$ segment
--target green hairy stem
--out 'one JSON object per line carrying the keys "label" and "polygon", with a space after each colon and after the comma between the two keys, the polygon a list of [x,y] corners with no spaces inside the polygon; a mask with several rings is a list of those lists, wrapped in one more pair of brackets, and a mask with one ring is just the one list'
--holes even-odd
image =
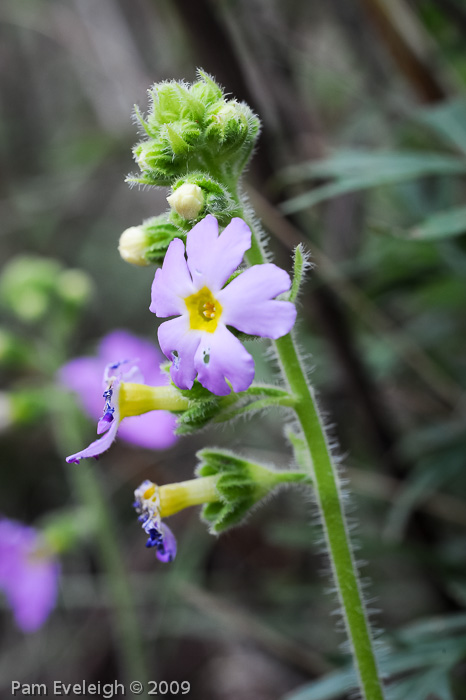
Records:
{"label": "green hairy stem", "polygon": [[[313,482],[327,544],[330,561],[354,658],[363,696],[367,700],[383,700],[384,694],[378,671],[373,642],[364,603],[356,565],[351,546],[337,470],[332,458],[321,416],[296,348],[292,335],[288,334],[274,342],[283,374],[295,399],[294,409],[301,426],[310,457],[308,470]],[[253,233],[253,242],[247,257],[250,265],[263,264],[266,260],[255,221],[251,221],[243,205],[242,217],[246,220]]]}

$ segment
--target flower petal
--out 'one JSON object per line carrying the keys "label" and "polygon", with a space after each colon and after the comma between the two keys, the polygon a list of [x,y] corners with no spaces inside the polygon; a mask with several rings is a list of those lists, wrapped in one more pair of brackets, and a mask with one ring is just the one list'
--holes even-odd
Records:
{"label": "flower petal", "polygon": [[165,373],[160,368],[160,363],[163,359],[161,354],[153,343],[134,335],[123,329],[118,329],[104,336],[99,346],[99,357],[102,361],[98,363],[100,375],[104,366],[113,361],[118,360],[137,358],[137,364],[143,375],[144,379],[144,383],[155,386],[168,383],[168,379]]}
{"label": "flower petal", "polygon": [[197,290],[205,285],[214,293],[220,290],[231,275],[241,263],[245,252],[251,245],[251,231],[245,222],[239,218],[234,218],[218,237],[218,224],[216,219],[209,214],[188,233],[186,247],[188,259],[188,266]]}
{"label": "flower petal", "polygon": [[161,348],[166,357],[172,361],[170,372],[173,381],[180,389],[191,389],[193,384],[196,373],[194,366],[194,356],[199,345],[201,335],[201,331],[194,331],[190,329],[188,320],[186,316],[181,317],[167,321],[161,324],[158,330],[158,337]]}
{"label": "flower petal", "polygon": [[66,458],[66,462],[79,464],[81,459],[98,456],[107,450],[115,440],[119,425],[119,417],[115,411],[114,419],[109,429],[102,438],[96,440],[83,450]]}
{"label": "flower petal", "polygon": [[81,357],[70,361],[61,368],[58,375],[59,381],[65,386],[76,393],[84,410],[96,419],[100,417],[102,413],[103,400],[101,388],[104,364],[96,358],[88,357]]}
{"label": "flower petal", "polygon": [[58,580],[60,568],[58,563],[48,558],[38,559],[40,555],[32,552],[31,557],[32,561],[24,566],[23,575],[15,582],[15,586],[9,591],[9,598],[10,604],[13,609],[16,623],[25,632],[34,632],[42,626],[55,606],[58,590]]}
{"label": "flower petal", "polygon": [[12,609],[18,626],[25,632],[32,632],[38,629],[45,621],[55,604],[57,593],[59,570],[59,566],[55,559],[45,553],[42,540],[37,531],[20,523],[1,518],[0,523],[0,589],[3,590]]}
{"label": "flower petal", "polygon": [[159,528],[163,538],[162,543],[157,547],[156,554],[157,558],[162,562],[167,563],[172,561],[175,559],[177,551],[177,545],[175,536],[170,529],[165,523],[161,522]]}
{"label": "flower petal", "polygon": [[186,309],[183,299],[195,292],[184,254],[185,249],[183,242],[179,239],[174,239],[169,246],[162,267],[157,270],[152,286],[150,311],[154,313],[159,317],[168,317],[183,313]]}
{"label": "flower petal", "polygon": [[254,360],[241,343],[223,324],[219,324],[214,334],[204,333],[194,358],[194,366],[198,373],[198,381],[210,391],[217,395],[226,395],[230,393],[230,388],[224,378],[229,380],[235,392],[246,390],[252,383],[255,373]]}
{"label": "flower petal", "polygon": [[127,417],[121,422],[119,430],[119,436],[126,441],[147,449],[166,449],[170,447],[177,441],[177,437],[174,433],[176,422],[176,417],[167,411],[151,411],[145,414]]}
{"label": "flower petal", "polygon": [[222,322],[246,333],[276,339],[288,333],[293,326],[296,318],[296,307],[290,302],[274,300],[274,297],[290,288],[290,279],[287,273],[273,264],[262,264],[248,269],[237,277],[224,289],[216,295],[223,309]]}

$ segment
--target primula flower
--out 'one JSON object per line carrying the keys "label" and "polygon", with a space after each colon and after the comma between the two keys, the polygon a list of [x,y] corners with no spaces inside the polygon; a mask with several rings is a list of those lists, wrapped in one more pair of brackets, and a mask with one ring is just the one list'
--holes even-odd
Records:
{"label": "primula flower", "polygon": [[57,598],[59,569],[59,564],[48,550],[45,542],[35,529],[5,518],[0,518],[0,588],[4,593],[12,609],[17,625],[25,632],[34,632],[44,623],[54,606]]}
{"label": "primula flower", "polygon": [[231,326],[247,334],[276,339],[288,333],[295,322],[296,310],[291,302],[275,300],[276,296],[290,289],[290,279],[287,273],[273,264],[256,265],[244,271],[226,285],[227,281],[241,263],[245,252],[251,247],[251,231],[241,218],[233,218],[219,237],[217,220],[209,214],[188,233],[186,244],[187,261],[184,243],[178,238],[170,243],[162,268],[157,270],[153,284],[150,310],[159,317],[179,316],[161,324],[158,331],[158,337],[163,353],[172,361],[171,378],[180,389],[191,389],[196,375],[201,384],[217,396],[231,393],[226,378],[236,392],[246,390],[252,383],[255,371],[253,358],[226,326]]}
{"label": "primula flower", "polygon": [[157,558],[161,561],[165,563],[173,561],[176,555],[177,549],[176,539],[169,527],[161,520],[160,496],[158,486],[147,480],[146,479],[134,493],[135,497],[134,507],[138,515],[138,519],[141,523],[144,530],[148,536],[146,547],[151,548],[155,548]]}
{"label": "primula flower", "polygon": [[[114,440],[118,429],[119,436],[128,442],[150,449],[164,449],[170,447],[177,439],[174,434],[175,416],[164,410],[153,411],[147,408],[143,415],[131,415],[127,410],[125,416],[121,415],[118,399],[120,382],[126,380],[146,382],[148,387],[167,385],[168,380],[166,374],[160,370],[161,355],[150,343],[122,330],[117,330],[104,337],[100,344],[97,357],[80,357],[71,361],[61,368],[59,376],[63,384],[77,393],[84,409],[94,418],[99,421],[98,434],[108,430],[106,437],[92,443],[77,459],[67,461],[77,461],[84,456],[96,456],[106,450]],[[102,414],[102,392],[98,390],[102,383],[102,374],[104,370],[104,390],[105,406]],[[129,361],[136,357],[140,373]],[[125,417],[124,423],[119,427],[119,422]],[[114,362],[118,358],[124,362]]]}

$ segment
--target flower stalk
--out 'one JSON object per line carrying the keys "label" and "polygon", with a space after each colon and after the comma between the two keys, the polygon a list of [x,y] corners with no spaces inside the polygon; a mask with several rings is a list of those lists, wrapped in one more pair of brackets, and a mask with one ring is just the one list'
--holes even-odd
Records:
{"label": "flower stalk", "polygon": [[[309,385],[291,333],[274,341],[283,374],[295,399],[294,409],[300,423],[311,459],[309,473],[312,478],[328,548],[329,556],[345,623],[353,654],[363,696],[367,700],[383,700],[384,694],[377,666],[374,647],[351,543],[345,515],[338,473],[332,458],[324,427],[312,389]],[[250,265],[264,264],[265,257],[260,241],[260,236],[254,221],[243,210],[243,215],[252,230],[252,245],[246,256]],[[236,194],[239,203],[241,198]]]}

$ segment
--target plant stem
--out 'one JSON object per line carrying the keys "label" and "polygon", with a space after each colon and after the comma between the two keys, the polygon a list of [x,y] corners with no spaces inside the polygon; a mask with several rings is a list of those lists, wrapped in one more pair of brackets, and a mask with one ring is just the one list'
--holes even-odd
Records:
{"label": "plant stem", "polygon": [[[303,433],[311,458],[313,473],[309,470],[313,480],[333,573],[351,646],[363,696],[367,700],[383,700],[384,694],[379,674],[368,620],[364,604],[356,566],[351,546],[348,527],[346,521],[337,471],[332,459],[323,424],[311,389],[308,382],[291,334],[274,341],[284,375],[296,399],[294,409],[300,422]],[[253,233],[252,245],[248,255],[248,262],[252,265],[265,263],[266,260],[254,222],[249,220],[246,213],[243,217],[247,221]]]}

